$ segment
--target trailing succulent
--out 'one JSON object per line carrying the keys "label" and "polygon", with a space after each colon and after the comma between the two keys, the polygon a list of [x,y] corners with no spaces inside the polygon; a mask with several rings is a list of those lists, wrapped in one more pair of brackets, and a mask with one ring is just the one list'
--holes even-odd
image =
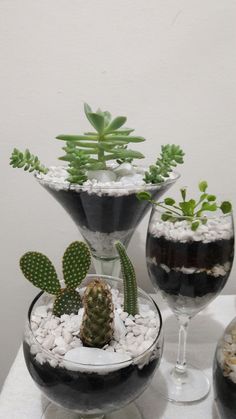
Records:
{"label": "trailing succulent", "polygon": [[222,202],[221,204],[217,203],[217,199],[216,196],[208,193],[207,192],[208,185],[206,181],[201,181],[198,186],[200,192],[200,196],[197,200],[193,199],[187,200],[187,188],[180,189],[182,200],[178,203],[172,198],[168,197],[163,200],[165,201],[159,202],[153,201],[150,193],[146,192],[141,192],[137,195],[138,199],[142,200],[146,200],[158,207],[162,208],[164,210],[160,218],[164,221],[169,221],[173,222],[185,220],[189,221],[191,224],[191,228],[193,231],[197,230],[200,225],[207,223],[207,212],[214,212],[220,209],[223,214],[229,214],[232,210],[232,206],[230,202],[226,201]]}
{"label": "trailing succulent", "polygon": [[[110,112],[98,109],[95,113],[89,105],[85,103],[84,110],[86,116],[93,130],[82,134],[74,135],[58,135],[56,138],[65,142],[65,146],[62,148],[65,153],[59,160],[66,161],[68,165],[67,168],[68,176],[67,180],[71,183],[82,185],[88,178],[86,173],[91,170],[102,170],[107,169],[107,162],[114,160],[119,164],[126,162],[132,162],[133,159],[140,159],[145,158],[143,154],[128,147],[130,143],[138,143],[146,140],[141,136],[131,135],[135,129],[123,127],[127,119],[125,116],[119,116],[112,118]],[[180,147],[175,145],[164,145],[161,150],[161,154],[157,159],[155,164],[151,165],[145,175],[144,182],[154,184],[162,182],[168,177],[173,168],[178,164],[182,164],[184,154]],[[37,156],[35,156],[27,149],[24,153],[15,148],[12,153],[10,160],[10,164],[15,168],[24,168],[25,171],[47,173],[48,169],[41,164]]]}
{"label": "trailing succulent", "polygon": [[41,253],[29,251],[20,258],[20,267],[24,275],[33,285],[50,294],[55,295],[55,299],[53,307],[53,314],[59,316],[66,314],[77,313],[82,304],[80,296],[76,289],[87,275],[91,262],[91,258],[89,250],[86,244],[82,242],[74,242],[69,245],[64,254],[62,259],[63,275],[66,287],[62,289],[55,269],[48,257]]}

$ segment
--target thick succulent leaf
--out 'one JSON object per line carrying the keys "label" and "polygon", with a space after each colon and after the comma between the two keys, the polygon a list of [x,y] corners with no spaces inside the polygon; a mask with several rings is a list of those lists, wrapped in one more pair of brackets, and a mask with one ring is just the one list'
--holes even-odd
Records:
{"label": "thick succulent leaf", "polygon": [[89,249],[87,245],[83,242],[76,241],[70,244],[66,250],[63,256],[63,262],[62,260],[63,268],[63,272],[64,280],[66,284],[67,288],[74,289],[79,285],[86,276],[90,267],[91,261],[91,257]]}
{"label": "thick succulent leaf", "polygon": [[53,314],[59,317],[63,315],[64,314],[73,314],[71,313],[77,314],[82,305],[82,303],[80,295],[77,291],[73,290],[64,289],[56,298],[53,307]]}
{"label": "thick succulent leaf", "polygon": [[44,255],[38,252],[28,252],[20,258],[20,267],[25,277],[34,285],[42,290],[47,292],[51,294],[57,294],[60,290],[60,284],[54,267],[50,260]]}
{"label": "thick succulent leaf", "polygon": [[124,125],[127,119],[127,118],[123,116],[119,116],[115,118],[111,121],[111,122],[106,129],[107,134],[109,132],[115,131]]}
{"label": "thick succulent leaf", "polygon": [[90,122],[99,134],[102,134],[103,132],[105,123],[104,116],[96,113],[89,113],[89,120]]}
{"label": "thick succulent leaf", "polygon": [[107,141],[111,140],[110,141],[114,140],[115,141],[119,140],[127,143],[134,142],[132,143],[137,143],[145,141],[145,139],[144,137],[136,136],[122,135],[118,135],[112,134],[114,135],[106,135],[105,138],[106,142]]}
{"label": "thick succulent leaf", "polygon": [[115,150],[114,153],[115,158],[137,158],[139,159],[144,158],[144,155],[141,153],[137,151],[131,150]]}
{"label": "thick succulent leaf", "polygon": [[55,138],[57,139],[70,142],[85,141],[97,141],[97,137],[92,135],[70,135],[63,134],[59,135]]}

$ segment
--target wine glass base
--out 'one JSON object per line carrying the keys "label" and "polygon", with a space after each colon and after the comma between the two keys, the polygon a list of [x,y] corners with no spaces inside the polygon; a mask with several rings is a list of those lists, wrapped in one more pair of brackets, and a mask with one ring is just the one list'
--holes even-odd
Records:
{"label": "wine glass base", "polygon": [[49,403],[41,419],[144,419],[144,418],[138,406],[134,402],[124,408],[120,410],[103,415],[93,416],[84,416],[72,411],[66,410],[50,402]]}
{"label": "wine glass base", "polygon": [[193,404],[202,400],[206,398],[209,393],[210,389],[210,384],[209,380],[205,374],[199,369],[189,364],[187,370],[187,375],[181,381],[175,378],[172,372],[173,370],[173,364],[163,360],[153,380],[152,385],[159,394],[167,400],[174,403],[184,405]]}

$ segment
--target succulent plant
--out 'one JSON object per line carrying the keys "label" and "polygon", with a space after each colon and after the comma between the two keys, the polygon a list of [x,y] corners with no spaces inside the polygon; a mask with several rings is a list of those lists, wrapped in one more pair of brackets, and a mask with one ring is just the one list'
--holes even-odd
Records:
{"label": "succulent plant", "polygon": [[72,242],[67,248],[63,256],[62,264],[64,280],[66,287],[62,289],[55,269],[48,257],[41,253],[29,251],[20,258],[20,267],[24,275],[33,285],[50,294],[55,295],[55,300],[53,308],[53,314],[59,316],[66,314],[77,313],[81,305],[81,300],[80,295],[76,290],[87,274],[91,263],[91,259],[90,252],[87,245],[82,242]]}
{"label": "succulent plant", "polygon": [[109,285],[104,281],[100,279],[95,279],[94,281],[90,282],[85,291],[83,298],[84,312],[80,333],[80,338],[85,346],[100,348],[109,343],[112,338],[114,329],[113,328],[114,309],[112,300],[112,296]]}
{"label": "succulent plant", "polygon": [[[65,154],[58,159],[67,162],[67,170],[68,176],[67,180],[71,183],[82,185],[88,178],[87,172],[93,170],[103,170],[108,168],[107,162],[114,160],[119,164],[126,162],[131,162],[135,159],[141,159],[145,157],[141,152],[129,148],[130,143],[139,143],[146,140],[140,136],[132,135],[134,129],[123,127],[127,119],[125,116],[119,116],[112,118],[110,112],[98,109],[95,113],[89,105],[85,103],[84,108],[85,115],[87,119],[92,126],[93,131],[86,132],[82,134],[74,135],[63,134],[56,137],[66,143],[62,148]],[[183,163],[184,153],[178,145],[171,145],[167,144],[162,146],[160,155],[154,164],[150,166],[148,170],[145,174],[144,181],[149,184],[154,184],[163,182],[168,177],[174,166]],[[24,168],[25,171],[31,172],[36,171],[45,174],[49,171],[47,168],[41,164],[37,156],[35,156],[27,149],[23,152],[15,148],[10,158],[10,164],[15,168]]]}
{"label": "succulent plant", "polygon": [[119,255],[124,285],[124,311],[134,316],[139,313],[138,304],[138,295],[136,277],[134,267],[131,261],[128,256],[125,248],[121,242],[117,241],[115,245]]}
{"label": "succulent plant", "polygon": [[208,184],[205,180],[198,183],[198,188],[201,194],[197,200],[193,199],[186,200],[187,194],[187,188],[180,189],[181,196],[182,200],[180,202],[176,202],[173,198],[169,197],[165,198],[164,201],[157,202],[152,199],[152,195],[146,191],[138,193],[137,196],[139,200],[146,200],[154,205],[163,209],[163,213],[161,217],[162,221],[170,221],[174,223],[178,221],[187,220],[191,225],[191,230],[196,231],[200,225],[208,223],[207,212],[215,212],[219,210],[224,214],[229,214],[232,210],[232,204],[228,201],[223,201],[221,204],[217,203],[217,198],[215,195],[207,193]]}

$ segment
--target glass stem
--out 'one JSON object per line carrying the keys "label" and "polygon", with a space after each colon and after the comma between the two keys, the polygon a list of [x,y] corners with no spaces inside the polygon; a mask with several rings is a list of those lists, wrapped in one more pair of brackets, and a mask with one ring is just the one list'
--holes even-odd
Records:
{"label": "glass stem", "polygon": [[187,375],[186,353],[186,346],[187,334],[190,318],[187,316],[178,316],[178,320],[180,325],[179,330],[179,334],[178,351],[177,360],[173,373],[174,376],[180,383],[184,381],[184,377],[188,376]]}

